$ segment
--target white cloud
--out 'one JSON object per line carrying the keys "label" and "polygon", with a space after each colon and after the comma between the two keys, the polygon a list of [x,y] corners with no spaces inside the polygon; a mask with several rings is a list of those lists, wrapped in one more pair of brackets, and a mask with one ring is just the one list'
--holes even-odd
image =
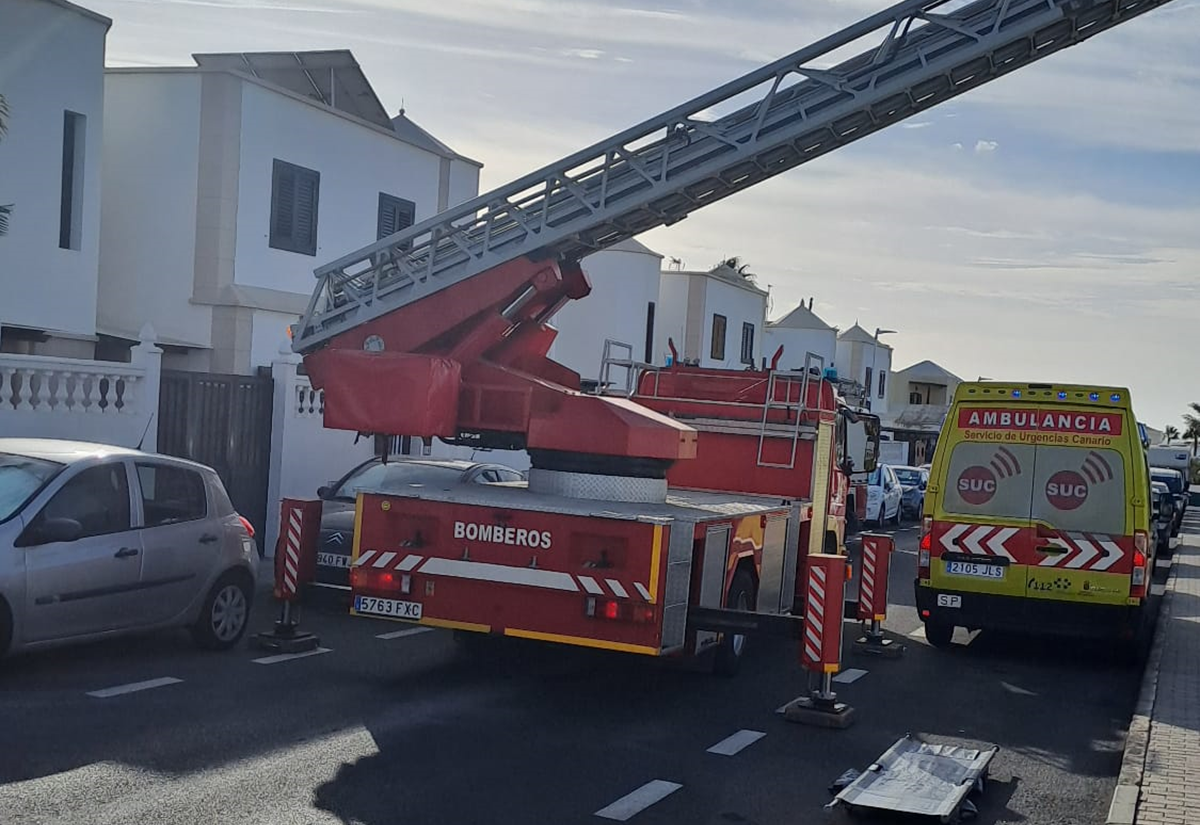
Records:
{"label": "white cloud", "polygon": [[999,146],[998,142],[989,140],[978,140],[975,146],[974,150],[976,154],[988,154],[993,153],[997,150]]}
{"label": "white cloud", "polygon": [[916,122],[906,122],[901,124],[901,128],[910,130],[923,129],[931,126],[933,122],[927,121],[918,121]]}

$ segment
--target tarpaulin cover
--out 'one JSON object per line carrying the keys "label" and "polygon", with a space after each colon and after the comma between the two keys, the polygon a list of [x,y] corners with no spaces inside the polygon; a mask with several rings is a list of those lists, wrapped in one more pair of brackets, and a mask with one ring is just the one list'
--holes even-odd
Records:
{"label": "tarpaulin cover", "polygon": [[457,434],[458,399],[461,381],[461,364],[443,357],[417,354],[327,349],[309,355],[305,363],[315,386],[324,390],[324,423],[326,427],[360,432],[428,437],[439,436],[451,437]]}

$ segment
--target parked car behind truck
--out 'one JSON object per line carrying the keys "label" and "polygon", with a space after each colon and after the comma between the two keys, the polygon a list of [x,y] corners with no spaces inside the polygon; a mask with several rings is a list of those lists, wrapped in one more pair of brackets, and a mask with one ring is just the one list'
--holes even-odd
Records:
{"label": "parked car behind truck", "polygon": [[0,654],[162,628],[187,627],[202,648],[231,648],[244,635],[255,590],[258,554],[249,522],[235,511],[220,479],[211,468],[180,459],[100,444],[44,439],[0,439]]}

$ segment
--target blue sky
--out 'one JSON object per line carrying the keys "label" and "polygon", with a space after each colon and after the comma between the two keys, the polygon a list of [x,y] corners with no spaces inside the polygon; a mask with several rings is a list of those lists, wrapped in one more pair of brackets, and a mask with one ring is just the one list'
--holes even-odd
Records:
{"label": "blue sky", "polygon": [[[1196,364],[1200,269],[1200,61],[1195,56],[1195,33],[1200,31],[1200,1],[1177,1],[893,127],[642,237],[654,249],[696,268],[739,254],[772,290],[774,317],[812,295],[817,313],[841,329],[855,322],[895,329],[896,367],[929,357],[965,378],[1094,382],[1130,386],[1140,418],[1155,426],[1176,422],[1186,403],[1200,398]],[[875,0],[679,0],[668,2],[578,0],[84,0],[84,4],[115,19],[107,49],[110,65],[188,65],[193,51],[351,48],[389,111],[404,103],[410,116],[459,151],[484,162],[483,188],[490,189],[812,42],[887,5]]]}

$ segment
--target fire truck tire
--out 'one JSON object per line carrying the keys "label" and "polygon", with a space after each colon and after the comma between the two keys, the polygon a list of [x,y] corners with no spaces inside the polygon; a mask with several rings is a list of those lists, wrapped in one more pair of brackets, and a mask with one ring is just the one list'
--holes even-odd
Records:
{"label": "fire truck tire", "polygon": [[225,650],[231,648],[240,641],[249,624],[253,593],[248,574],[238,570],[229,570],[220,577],[210,590],[201,609],[199,617],[190,630],[196,646],[210,650]]}
{"label": "fire truck tire", "polygon": [[938,620],[928,620],[924,623],[926,637],[930,644],[935,647],[941,649],[945,649],[950,647],[954,631],[954,625]]}
{"label": "fire truck tire", "polygon": [[[714,653],[713,666],[713,673],[721,676],[732,677],[738,673],[745,652],[746,636],[742,634],[725,633]],[[726,608],[747,611],[754,609],[755,583],[752,575],[744,569],[739,569],[735,574],[726,601]]]}
{"label": "fire truck tire", "polygon": [[7,652],[11,643],[12,629],[12,615],[6,600],[0,596],[0,657],[3,657]]}

